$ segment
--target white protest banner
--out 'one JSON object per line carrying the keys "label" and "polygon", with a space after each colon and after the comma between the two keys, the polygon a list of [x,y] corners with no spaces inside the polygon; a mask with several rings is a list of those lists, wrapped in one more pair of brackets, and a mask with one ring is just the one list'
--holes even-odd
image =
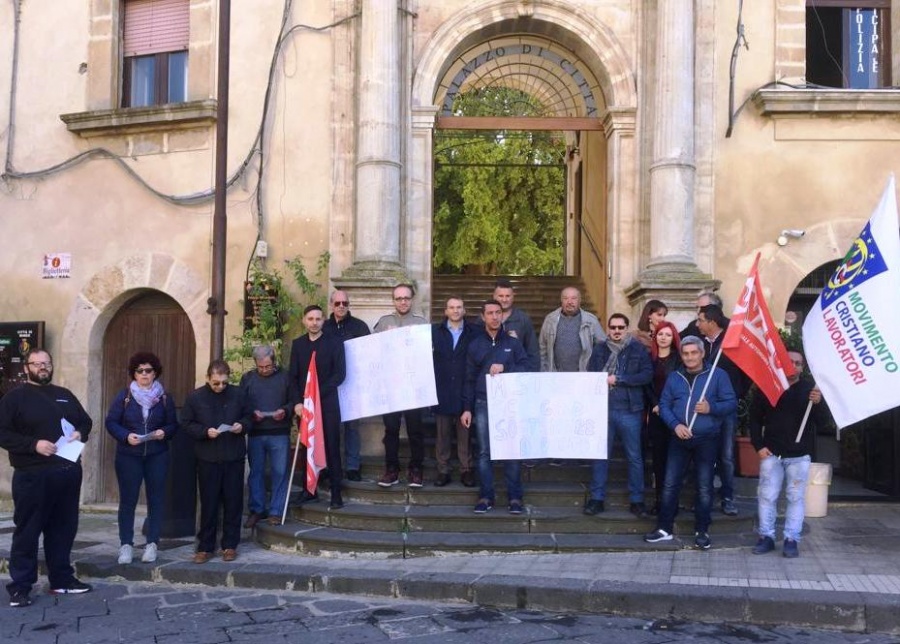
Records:
{"label": "white protest banner", "polygon": [[575,459],[607,459],[607,410],[608,396],[607,373],[596,373],[512,373],[487,376],[490,446],[492,460],[510,460],[548,458]]}
{"label": "white protest banner", "polygon": [[344,345],[346,362],[346,378],[338,389],[342,420],[346,421],[393,412],[437,405],[437,399],[433,367],[431,326],[425,324],[398,328],[346,341]]}

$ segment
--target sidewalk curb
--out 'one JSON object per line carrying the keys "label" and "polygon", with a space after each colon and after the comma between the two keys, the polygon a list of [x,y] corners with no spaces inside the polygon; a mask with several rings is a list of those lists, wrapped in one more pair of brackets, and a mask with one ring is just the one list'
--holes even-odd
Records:
{"label": "sidewalk curb", "polygon": [[726,622],[830,629],[853,632],[872,632],[900,634],[900,596],[857,592],[828,592],[801,590],[598,581],[576,579],[487,574],[405,572],[387,569],[358,570],[334,561],[285,565],[250,563],[227,564],[215,561],[200,565],[185,561],[162,561],[154,565],[121,566],[101,557],[87,557],[74,562],[79,576],[101,579],[188,584],[266,590],[283,590],[399,598],[412,600],[467,603],[504,608],[606,614],[651,619],[667,619],[709,622]]}

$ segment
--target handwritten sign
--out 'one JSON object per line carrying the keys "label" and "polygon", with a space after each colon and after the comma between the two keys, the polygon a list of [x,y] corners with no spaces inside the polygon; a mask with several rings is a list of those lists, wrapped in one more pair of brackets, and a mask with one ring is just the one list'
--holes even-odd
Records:
{"label": "handwritten sign", "polygon": [[510,460],[548,458],[577,459],[607,459],[607,405],[608,389],[606,373],[512,373],[486,377],[489,418],[491,460]]}
{"label": "handwritten sign", "polygon": [[341,410],[341,419],[345,421],[392,412],[437,405],[437,399],[433,367],[431,327],[425,324],[399,328],[346,341],[344,345],[346,362],[346,378],[338,390]]}

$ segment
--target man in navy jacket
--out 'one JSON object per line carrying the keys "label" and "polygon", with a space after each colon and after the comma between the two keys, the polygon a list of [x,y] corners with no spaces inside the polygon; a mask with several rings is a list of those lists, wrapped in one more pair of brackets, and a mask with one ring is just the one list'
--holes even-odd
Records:
{"label": "man in navy jacket", "polygon": [[736,412],[737,402],[730,380],[725,372],[717,368],[711,369],[704,362],[704,341],[694,335],[682,338],[681,353],[683,365],[669,376],[662,392],[659,406],[661,419],[675,433],[675,439],[670,441],[667,463],[667,468],[657,529],[643,537],[646,542],[653,543],[671,540],[681,487],[690,461],[694,460],[697,491],[695,505],[695,546],[707,550],[711,544],[708,532],[711,521],[714,470],[722,427],[728,416]]}

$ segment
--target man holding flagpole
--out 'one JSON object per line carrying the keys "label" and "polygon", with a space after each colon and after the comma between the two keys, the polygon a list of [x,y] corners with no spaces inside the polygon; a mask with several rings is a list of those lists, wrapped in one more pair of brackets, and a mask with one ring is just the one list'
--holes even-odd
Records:
{"label": "man holding flagpole", "polygon": [[[330,509],[338,509],[343,507],[341,488],[342,472],[340,446],[340,408],[337,388],[344,381],[346,369],[343,343],[336,336],[323,334],[324,314],[319,305],[311,305],[304,309],[303,320],[307,333],[292,342],[289,372],[295,400],[303,400],[309,371],[315,369],[320,399],[319,417],[312,422],[324,430],[324,444],[331,491]],[[307,483],[301,501],[313,501],[318,499],[316,486]],[[295,414],[302,419],[304,412],[304,402],[295,405]]]}
{"label": "man holding flagpole", "polygon": [[[817,412],[821,412],[821,393],[811,381],[799,378],[805,364],[800,352],[790,351],[788,355],[796,371],[788,379],[790,386],[779,398],[774,406],[762,395],[754,396],[749,415],[749,426],[752,444],[760,456],[760,472],[758,497],[759,539],[752,552],[758,556],[775,550],[775,523],[777,515],[777,502],[781,492],[782,484],[785,480],[787,505],[785,515],[783,557],[794,558],[799,556],[798,544],[803,527],[805,496],[815,434],[815,430],[805,427],[810,408],[813,404]],[[821,421],[821,413],[816,413],[816,420]]]}

